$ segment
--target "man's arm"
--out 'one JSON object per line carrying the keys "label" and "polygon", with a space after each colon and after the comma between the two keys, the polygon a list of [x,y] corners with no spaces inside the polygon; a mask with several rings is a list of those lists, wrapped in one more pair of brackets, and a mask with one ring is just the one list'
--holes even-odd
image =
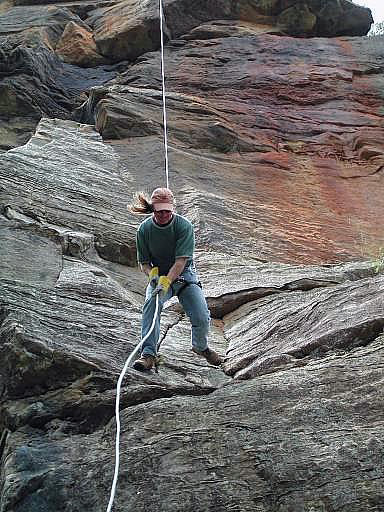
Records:
{"label": "man's arm", "polygon": [[183,271],[185,267],[186,263],[188,259],[187,257],[179,257],[181,258],[176,258],[174,265],[171,267],[167,275],[167,276],[171,283],[178,278]]}

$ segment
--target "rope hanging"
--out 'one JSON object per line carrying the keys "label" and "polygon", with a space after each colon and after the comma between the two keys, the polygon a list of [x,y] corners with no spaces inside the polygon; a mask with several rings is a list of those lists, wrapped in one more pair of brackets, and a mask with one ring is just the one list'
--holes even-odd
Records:
{"label": "rope hanging", "polygon": [[[154,328],[158,312],[158,294],[156,297],[156,306],[152,324],[150,329],[146,336],[141,341],[127,359],[119,377],[116,390],[116,402],[115,406],[116,426],[115,459],[115,467],[109,502],[107,508],[107,512],[111,512],[115,496],[117,484],[119,469],[120,452],[119,448],[120,440],[120,418],[119,414],[120,406],[120,399],[121,387],[125,374],[133,359],[140,349],[145,340],[149,337]],[[164,147],[165,163],[166,187],[169,188],[168,146],[167,135],[166,99],[165,86],[164,46],[164,15],[162,3],[162,0],[159,0],[160,24],[161,61],[162,89],[163,118],[164,134]]]}
{"label": "rope hanging", "polygon": [[162,0],[159,0],[160,22],[160,32],[161,54],[161,64],[162,86],[162,92],[163,114],[164,138],[165,171],[166,175],[166,187],[169,188],[169,180],[168,157],[167,127],[166,106],[165,81],[165,76],[164,53],[164,16],[162,4]]}
{"label": "rope hanging", "polygon": [[120,419],[119,415],[120,403],[120,394],[122,382],[126,372],[131,363],[132,360],[140,349],[143,344],[152,332],[155,326],[156,319],[158,314],[159,304],[159,298],[156,294],[156,306],[151,327],[146,335],[133,351],[127,359],[119,377],[116,392],[116,402],[115,406],[116,426],[115,458],[115,468],[109,503],[108,502],[107,512],[111,512],[114,500],[118,478],[120,453],[119,449],[120,439]]}

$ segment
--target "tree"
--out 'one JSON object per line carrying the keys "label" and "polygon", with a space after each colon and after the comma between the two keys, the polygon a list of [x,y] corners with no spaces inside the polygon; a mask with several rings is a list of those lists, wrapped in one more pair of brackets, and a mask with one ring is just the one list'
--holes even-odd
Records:
{"label": "tree", "polygon": [[371,36],[383,35],[384,33],[384,21],[376,23],[375,22],[372,26],[370,31],[368,35]]}

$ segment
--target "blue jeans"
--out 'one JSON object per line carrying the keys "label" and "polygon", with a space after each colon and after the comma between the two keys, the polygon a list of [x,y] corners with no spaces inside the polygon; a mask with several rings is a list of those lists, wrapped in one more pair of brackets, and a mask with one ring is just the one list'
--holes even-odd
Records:
{"label": "blue jeans", "polygon": [[[210,325],[210,314],[202,289],[196,284],[190,284],[182,290],[178,299],[189,318],[191,323],[191,337],[192,345],[196,350],[201,351],[205,350],[208,345],[208,336]],[[160,318],[164,303],[169,300],[172,296],[176,295],[183,285],[176,282],[174,282],[165,295],[161,292],[159,295],[159,307],[154,329],[143,345],[141,351],[143,355],[156,355],[157,351],[156,346],[159,338],[160,330]],[[142,324],[142,340],[150,329],[152,324],[156,306],[156,297],[152,297],[153,288],[148,284],[146,291],[146,299],[143,307]],[[198,278],[193,265],[184,270],[180,277],[183,277],[187,282],[198,283]]]}

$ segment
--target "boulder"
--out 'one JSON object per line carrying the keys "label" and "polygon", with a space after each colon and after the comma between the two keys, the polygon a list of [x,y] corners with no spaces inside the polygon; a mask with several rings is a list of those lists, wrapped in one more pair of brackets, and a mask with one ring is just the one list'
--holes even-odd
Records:
{"label": "boulder", "polygon": [[277,19],[278,26],[284,33],[295,36],[299,36],[313,34],[317,22],[317,18],[315,14],[313,14],[306,3],[297,3],[286,9],[280,13]]}
{"label": "boulder", "polygon": [[[116,70],[99,68],[95,70],[80,69],[62,62],[54,52],[55,48],[67,25],[73,23],[79,26],[79,30],[85,30],[86,25],[80,18],[64,8],[45,6],[18,6],[0,14],[0,54],[1,58],[0,69],[2,77],[0,81],[0,129],[3,134],[0,147],[4,150],[23,144],[31,137],[39,120],[44,116],[68,119],[73,109],[79,106],[85,100],[84,92],[92,85],[99,85],[116,76]],[[95,55],[92,65],[105,63],[104,59]]]}
{"label": "boulder", "polygon": [[69,22],[66,26],[62,35],[56,47],[56,52],[64,62],[82,67],[92,67],[108,63],[107,60],[99,54],[91,32],[73,22]]}
{"label": "boulder", "polygon": [[0,118],[0,153],[14,147],[23,145],[28,141],[35,131],[36,122],[34,119],[18,116],[13,116],[9,119]]}
{"label": "boulder", "polygon": [[283,35],[281,31],[277,26],[271,24],[269,18],[260,16],[260,21],[252,23],[240,20],[241,21],[223,20],[214,20],[210,22],[204,23],[198,26],[183,36],[183,39],[188,40],[214,39],[224,37],[241,37],[266,33]]}
{"label": "boulder", "polygon": [[367,34],[367,28],[369,29],[373,23],[373,18],[370,10],[354,3],[348,0],[340,0],[339,2],[330,4],[329,3],[315,2],[314,11],[317,16],[317,24],[316,31],[317,35],[322,35],[327,37],[342,36],[363,36]]}
{"label": "boulder", "polygon": [[37,6],[15,6],[0,15],[0,36],[7,36],[12,34],[23,33],[23,37],[26,37],[28,32],[38,29],[44,30],[54,47],[66,26],[69,21],[75,21],[83,27],[87,25],[79,18],[66,8],[39,5]]}
{"label": "boulder", "polygon": [[[114,85],[109,88],[96,88],[92,90],[86,105],[79,109],[77,116],[80,121],[95,122],[96,128],[105,139],[122,139],[126,137],[148,136],[162,133],[162,96],[159,91],[146,88],[134,88],[127,86]],[[169,130],[172,137],[191,148],[208,150],[221,153],[238,152],[270,151],[274,147],[258,143],[247,135],[233,129],[221,115],[207,103],[189,95],[170,93],[167,98],[168,112],[172,113],[169,117]]]}
{"label": "boulder", "polygon": [[34,43],[29,47],[8,38],[4,41],[2,55],[3,59],[1,67],[5,76],[0,82],[0,130],[5,135],[1,140],[1,149],[5,150],[26,143],[33,133],[39,120],[45,116],[58,117],[64,119],[71,117],[71,112],[85,100],[85,92],[91,85],[99,85],[116,76],[116,70],[99,68],[95,70],[78,68],[62,62],[50,47],[40,42]]}

